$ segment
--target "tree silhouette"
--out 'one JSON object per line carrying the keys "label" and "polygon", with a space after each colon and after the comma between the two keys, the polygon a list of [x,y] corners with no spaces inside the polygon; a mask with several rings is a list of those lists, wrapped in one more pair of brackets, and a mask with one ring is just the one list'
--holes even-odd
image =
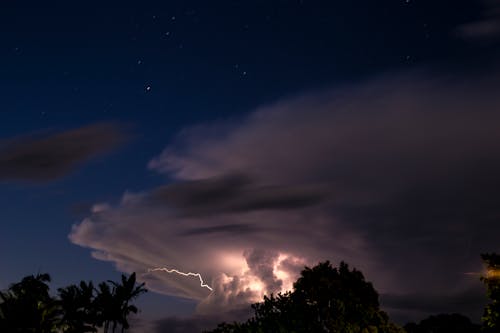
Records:
{"label": "tree silhouette", "polygon": [[134,273],[127,278],[125,275],[122,275],[121,280],[121,284],[111,281],[110,282],[114,287],[114,291],[113,296],[115,299],[116,312],[117,310],[116,316],[116,320],[113,324],[113,332],[115,332],[116,324],[120,324],[122,328],[122,332],[130,327],[127,319],[130,313],[137,313],[138,309],[134,305],[130,305],[130,301],[134,300],[136,298],[141,294],[147,291],[144,287],[144,282],[136,287],[136,274]]}
{"label": "tree silhouette", "polygon": [[115,327],[118,320],[118,315],[119,311],[116,309],[118,308],[117,301],[109,284],[103,282],[98,285],[97,294],[94,303],[96,314],[96,321],[98,326],[103,328],[105,333],[109,333],[109,329],[111,322]]}
{"label": "tree silhouette", "polygon": [[50,297],[48,283],[52,280],[48,274],[37,274],[24,277],[20,282],[11,285],[8,290],[4,292],[0,292],[0,331],[5,332],[22,332],[45,333],[56,332],[59,311],[56,303],[54,299]]}
{"label": "tree silhouette", "polygon": [[350,270],[346,263],[341,262],[339,268],[333,268],[327,260],[312,268],[306,267],[299,278],[294,284],[294,291],[282,294],[266,296],[263,302],[252,305],[255,315],[245,323],[220,324],[212,333],[222,333],[259,332],[265,333],[278,332],[293,332],[370,333],[374,332],[383,333],[404,332],[404,330],[389,322],[387,314],[379,309],[378,295],[371,283],[365,281],[363,274],[355,269]]}
{"label": "tree silhouette", "polygon": [[59,301],[62,312],[60,323],[61,328],[63,332],[72,333],[97,332],[96,312],[93,305],[94,293],[94,287],[92,282],[87,283],[82,281],[79,286],[75,285],[71,285],[67,287],[58,289]]}
{"label": "tree silhouette", "polygon": [[481,277],[481,281],[486,285],[488,298],[490,299],[490,303],[485,308],[482,319],[483,323],[483,331],[488,332],[500,332],[500,255],[494,253],[489,254],[481,254],[481,258],[486,266],[487,274]]}
{"label": "tree silhouette", "polygon": [[480,326],[472,323],[470,319],[460,314],[453,313],[455,314],[441,314],[429,317],[423,320],[418,324],[414,323],[409,323],[404,326],[407,333],[478,333],[482,330]]}
{"label": "tree silhouette", "polygon": [[127,278],[124,274],[121,278],[121,283],[110,281],[100,283],[96,289],[92,282],[82,282],[78,285],[72,285],[58,289],[58,298],[49,296],[49,288],[50,276],[46,274],[31,275],[23,278],[21,282],[12,284],[7,291],[0,292],[0,333],[51,333],[55,332],[72,333],[80,333],[97,332],[101,327],[105,333],[116,331],[117,327],[121,326],[121,333],[129,328],[128,317],[131,313],[137,313],[138,309],[130,302],[145,292],[144,284],[136,285],[136,275],[134,273]]}

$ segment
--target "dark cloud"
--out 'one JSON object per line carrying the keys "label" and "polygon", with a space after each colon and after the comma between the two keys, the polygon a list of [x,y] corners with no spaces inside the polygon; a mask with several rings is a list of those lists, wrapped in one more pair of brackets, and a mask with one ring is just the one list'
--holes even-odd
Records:
{"label": "dark cloud", "polygon": [[320,203],[327,197],[327,191],[318,186],[260,186],[252,182],[251,178],[240,175],[228,175],[167,185],[154,190],[148,198],[154,204],[167,205],[180,214],[192,216],[199,215],[211,215],[260,210],[270,210],[277,209],[281,210],[292,209],[298,209]]}
{"label": "dark cloud", "polygon": [[[126,193],[121,203],[114,207],[99,205],[88,218],[73,228],[70,238],[74,243],[94,249],[96,258],[112,261],[123,271],[143,271],[152,266],[162,266],[200,273],[213,289],[200,288],[199,280],[165,274],[155,275],[155,281],[144,280],[158,292],[199,300],[198,314],[215,314],[259,300],[263,293],[290,288],[303,266],[328,259],[335,263],[344,260],[361,270],[381,294],[389,311],[402,319],[418,320],[437,309],[429,305],[441,294],[440,304],[477,317],[466,302],[456,302],[454,297],[472,290],[481,294],[480,282],[463,273],[481,271],[480,252],[499,251],[500,151],[498,76],[495,71],[489,78],[439,76],[416,72],[380,78],[341,90],[330,90],[260,108],[239,123],[224,127],[224,133],[213,133],[211,125],[184,130],[179,150],[176,143],[150,162],[149,167],[172,176],[173,184],[141,193]],[[416,299],[417,295],[431,295],[426,299]]]}
{"label": "dark cloud", "polygon": [[200,236],[213,233],[236,233],[240,234],[256,232],[258,230],[254,226],[246,224],[235,224],[231,225],[222,225],[209,227],[199,228],[194,228],[186,231],[181,234],[184,236]]}
{"label": "dark cloud", "polygon": [[157,321],[153,332],[160,333],[199,333],[205,330],[215,328],[219,323],[224,322],[243,321],[250,317],[251,313],[249,309],[238,309],[240,310],[231,311],[227,313],[216,315],[207,316],[199,315],[184,318],[180,317],[168,317]]}
{"label": "dark cloud", "polygon": [[161,333],[197,333],[201,332],[208,327],[215,327],[217,324],[216,319],[211,317],[195,318],[184,318],[171,317],[160,320],[157,325],[154,332]]}
{"label": "dark cloud", "polygon": [[481,314],[487,301],[482,288],[470,288],[451,295],[446,289],[437,294],[413,294],[399,295],[385,294],[381,295],[381,304],[387,309],[394,310],[399,314],[403,314],[402,323],[408,319],[403,316],[405,312],[415,313],[417,318],[422,319],[431,313],[433,314],[448,313],[466,313],[471,314],[473,318],[477,321]]}
{"label": "dark cloud", "polygon": [[110,124],[97,124],[58,133],[23,137],[0,141],[0,180],[49,181],[66,175],[82,162],[107,151],[115,147],[125,139],[124,135],[116,125]]}
{"label": "dark cloud", "polygon": [[201,206],[206,206],[210,207],[214,205],[220,205],[238,195],[242,188],[251,182],[249,178],[239,174],[234,174],[216,178],[208,179],[196,180],[165,186],[155,190],[150,197],[153,202],[158,202],[162,204],[168,204],[181,209],[186,209],[195,208]]}

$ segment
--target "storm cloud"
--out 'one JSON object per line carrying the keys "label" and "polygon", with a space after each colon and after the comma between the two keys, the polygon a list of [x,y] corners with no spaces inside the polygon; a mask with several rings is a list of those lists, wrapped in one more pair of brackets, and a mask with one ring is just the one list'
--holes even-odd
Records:
{"label": "storm cloud", "polygon": [[[419,316],[436,308],[424,306],[434,299],[455,300],[472,288],[478,291],[478,278],[464,273],[482,269],[478,253],[499,250],[500,186],[500,100],[495,93],[499,82],[471,77],[447,77],[415,72],[378,78],[345,88],[304,95],[259,108],[237,123],[200,125],[183,131],[179,138],[150,162],[149,167],[170,177],[173,182],[139,193],[125,193],[118,205],[97,205],[89,217],[73,227],[70,238],[73,243],[92,249],[94,257],[113,262],[121,270],[143,272],[142,278],[150,288],[159,292],[199,300],[198,313],[204,315],[243,307],[266,293],[289,289],[302,268],[327,259],[336,263],[343,259],[362,271],[382,295],[382,303],[401,318],[412,319],[417,308]],[[198,280],[171,274],[146,273],[149,267],[165,267],[201,273],[214,292],[201,288]],[[477,316],[469,309],[482,307],[481,298],[469,297],[470,301],[462,311]]]}
{"label": "storm cloud", "polygon": [[20,137],[0,141],[0,180],[21,180],[38,182],[53,180],[66,175],[81,163],[97,155],[108,151],[124,141],[125,136],[116,124],[101,123],[57,133],[51,133]]}

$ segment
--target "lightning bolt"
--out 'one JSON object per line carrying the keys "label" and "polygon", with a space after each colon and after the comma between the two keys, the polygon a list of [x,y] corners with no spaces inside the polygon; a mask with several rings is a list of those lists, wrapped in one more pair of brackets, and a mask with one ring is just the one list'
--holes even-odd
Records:
{"label": "lightning bolt", "polygon": [[205,283],[200,273],[187,272],[189,273],[182,272],[176,269],[170,269],[163,267],[161,268],[156,268],[148,269],[148,272],[152,272],[163,271],[171,274],[174,273],[187,277],[192,276],[198,277],[198,278],[200,282],[200,287],[210,289],[208,290],[213,291],[213,288],[209,286],[209,285]]}

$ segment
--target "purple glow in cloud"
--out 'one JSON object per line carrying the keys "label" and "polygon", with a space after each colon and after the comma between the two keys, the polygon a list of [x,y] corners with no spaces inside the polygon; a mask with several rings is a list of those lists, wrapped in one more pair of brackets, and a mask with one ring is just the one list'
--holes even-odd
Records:
{"label": "purple glow in cloud", "polygon": [[[73,243],[93,249],[94,258],[114,262],[119,270],[145,272],[148,268],[166,266],[183,271],[199,272],[214,290],[201,289],[198,280],[165,274],[143,277],[149,287],[157,292],[199,300],[198,313],[208,314],[237,308],[259,300],[263,294],[289,289],[304,265],[313,265],[321,260],[346,261],[362,270],[382,295],[382,303],[392,312],[405,317],[420,317],[432,308],[473,313],[477,300],[469,298],[470,290],[479,288],[477,281],[463,274],[480,266],[478,255],[482,251],[498,251],[500,183],[500,131],[500,101],[495,93],[497,83],[471,78],[444,78],[412,73],[395,77],[384,77],[350,88],[307,95],[260,108],[237,124],[212,124],[186,129],[178,140],[150,162],[149,167],[173,178],[173,182],[142,193],[126,193],[117,206],[102,206],[74,227],[69,237]],[[415,302],[417,295],[426,296]]]}

